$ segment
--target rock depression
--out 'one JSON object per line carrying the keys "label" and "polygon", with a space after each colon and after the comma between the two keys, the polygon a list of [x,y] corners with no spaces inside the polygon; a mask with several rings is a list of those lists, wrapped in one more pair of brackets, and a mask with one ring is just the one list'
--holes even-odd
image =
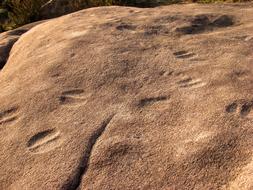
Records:
{"label": "rock depression", "polygon": [[249,190],[253,188],[253,139],[253,51],[253,4],[200,5],[194,4],[185,4],[146,9],[123,7],[105,7],[88,9],[42,23],[22,35],[12,48],[7,63],[0,72],[0,189],[22,190],[45,189],[73,190],[77,189],[90,190],[114,189],[125,190],[147,189],[158,190],[220,189]]}

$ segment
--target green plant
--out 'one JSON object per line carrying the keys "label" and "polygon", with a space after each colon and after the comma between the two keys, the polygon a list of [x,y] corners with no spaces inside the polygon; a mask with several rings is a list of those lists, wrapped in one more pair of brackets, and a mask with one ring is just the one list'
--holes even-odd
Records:
{"label": "green plant", "polygon": [[8,19],[8,11],[5,9],[1,9],[0,7],[0,22],[4,20]]}
{"label": "green plant", "polygon": [[8,15],[10,22],[15,23],[15,25],[19,26],[29,22],[33,21],[40,8],[46,1],[47,0],[4,0],[2,4],[3,7],[8,11]]}

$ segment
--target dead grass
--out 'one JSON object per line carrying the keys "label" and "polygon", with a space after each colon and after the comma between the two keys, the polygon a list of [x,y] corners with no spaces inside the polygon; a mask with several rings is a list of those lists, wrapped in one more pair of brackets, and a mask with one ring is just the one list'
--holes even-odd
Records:
{"label": "dead grass", "polygon": [[[4,14],[0,12],[0,30],[9,30],[37,20],[39,20],[38,13],[42,5],[49,1],[47,0],[4,0],[0,2],[0,10],[8,10]],[[170,4],[186,2],[206,3],[223,2],[245,2],[250,0],[191,0],[187,1],[183,0],[144,0],[146,1],[140,0],[73,0],[68,2],[68,6],[70,6],[72,10],[77,10],[90,7],[101,6],[118,5],[122,5],[142,7],[150,7],[154,6]]]}

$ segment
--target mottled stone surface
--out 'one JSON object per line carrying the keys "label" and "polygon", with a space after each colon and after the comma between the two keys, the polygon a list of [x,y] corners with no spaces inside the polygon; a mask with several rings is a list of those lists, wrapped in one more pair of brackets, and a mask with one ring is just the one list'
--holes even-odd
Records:
{"label": "mottled stone surface", "polygon": [[96,190],[114,189],[125,190],[149,189],[156,190],[187,190],[191,189],[202,190],[220,189],[249,190],[253,188],[253,163],[252,159],[253,135],[253,76],[252,72],[253,54],[253,4],[227,4],[207,5],[185,4],[146,9],[119,7],[107,7],[88,9],[40,24],[23,35],[13,46],[7,63],[0,73],[0,189],[15,189],[19,190],[50,189],[73,190],[71,189]]}

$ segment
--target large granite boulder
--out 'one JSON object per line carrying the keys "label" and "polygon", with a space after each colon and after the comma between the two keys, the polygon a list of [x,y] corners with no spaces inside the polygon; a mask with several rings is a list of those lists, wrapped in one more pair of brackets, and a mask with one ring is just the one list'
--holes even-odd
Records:
{"label": "large granite boulder", "polygon": [[7,63],[0,73],[0,189],[33,190],[57,189],[66,190],[80,189],[87,190],[124,189],[183,190],[195,189],[200,190],[222,189],[247,190],[253,189],[253,109],[253,72],[252,68],[253,56],[252,48],[253,44],[253,4],[206,5],[186,4],[147,9],[120,7],[106,7],[89,9],[48,21],[27,31],[14,45]]}

